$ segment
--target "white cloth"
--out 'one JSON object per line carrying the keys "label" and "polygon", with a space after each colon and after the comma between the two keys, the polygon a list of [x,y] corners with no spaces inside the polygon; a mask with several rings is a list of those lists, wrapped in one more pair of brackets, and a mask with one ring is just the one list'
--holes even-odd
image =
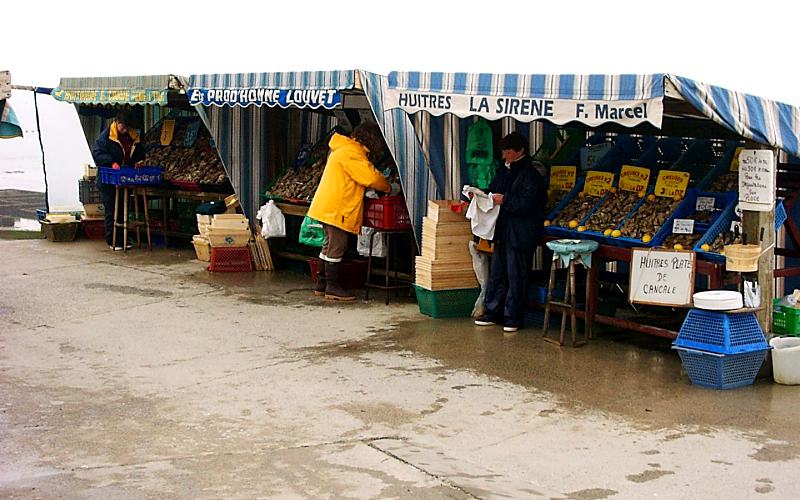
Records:
{"label": "white cloth", "polygon": [[471,228],[474,235],[487,240],[492,241],[494,234],[497,220],[501,206],[494,203],[491,193],[487,194],[480,189],[470,186],[464,186],[462,192],[466,197],[471,192],[473,195],[465,217],[471,220]]}

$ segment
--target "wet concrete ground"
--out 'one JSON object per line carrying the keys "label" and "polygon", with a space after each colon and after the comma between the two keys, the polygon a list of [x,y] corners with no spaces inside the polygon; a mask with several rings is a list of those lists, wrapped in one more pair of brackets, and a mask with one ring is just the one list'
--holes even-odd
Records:
{"label": "wet concrete ground", "polygon": [[580,349],[554,348],[529,329],[509,336],[496,328],[476,328],[467,320],[434,320],[421,316],[411,301],[332,304],[310,297],[308,279],[294,273],[209,274],[187,249],[112,255],[103,244],[85,241],[63,244],[35,241],[0,241],[0,497],[35,498],[534,498],[729,498],[796,498],[798,490],[797,388],[776,385],[764,378],[751,387],[718,392],[691,386],[667,341],[618,333],[608,334]]}

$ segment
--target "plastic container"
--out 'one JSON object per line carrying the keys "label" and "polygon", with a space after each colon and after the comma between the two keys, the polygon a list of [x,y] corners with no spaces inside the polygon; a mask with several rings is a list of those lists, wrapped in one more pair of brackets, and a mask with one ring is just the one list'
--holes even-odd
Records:
{"label": "plastic container", "polygon": [[773,378],[776,383],[787,385],[800,385],[800,338],[784,338],[776,337],[770,340],[770,345],[772,348]]}
{"label": "plastic container", "polygon": [[743,307],[743,298],[741,293],[737,291],[723,290],[710,290],[708,291],[698,292],[693,295],[693,304],[695,308],[700,309],[714,311],[726,311],[735,309],[739,309]]}
{"label": "plastic container", "polygon": [[104,219],[100,218],[99,219],[83,218],[81,221],[81,226],[86,237],[91,240],[105,240],[105,226]]}
{"label": "plastic container", "polygon": [[211,248],[210,264],[208,270],[212,272],[252,272],[253,270],[251,255],[249,248],[245,246],[246,247],[219,248]]}
{"label": "plastic container", "polygon": [[120,186],[130,186],[157,185],[162,183],[163,168],[158,166],[150,166],[146,167],[121,167],[116,170],[110,167],[98,167],[101,183]]}
{"label": "plastic container", "polygon": [[364,226],[385,230],[403,230],[411,228],[411,221],[405,203],[403,196],[398,195],[396,196],[387,196],[375,199],[367,198],[365,204],[365,209]]}
{"label": "plastic container", "polygon": [[791,307],[780,304],[780,298],[773,299],[773,306],[772,329],[773,333],[795,336],[800,335],[800,308]]}
{"label": "plastic container", "polygon": [[686,318],[673,345],[682,348],[696,349],[721,354],[733,354],[757,350],[762,350],[768,347],[766,339],[754,313],[729,313],[691,309]]}
{"label": "plastic container", "polygon": [[735,210],[736,202],[732,203],[719,215],[711,226],[695,245],[693,250],[697,253],[698,256],[706,260],[717,263],[725,263],[726,259],[725,255],[719,253],[703,250],[702,245],[707,244],[711,246],[718,236],[722,233],[729,232],[731,223],[735,218]]}
{"label": "plastic container", "polygon": [[480,287],[463,289],[456,289],[435,291],[429,290],[418,285],[414,284],[417,299],[420,313],[435,318],[468,317],[470,316],[480,292]]}
{"label": "plastic container", "polygon": [[206,262],[210,262],[211,258],[211,246],[208,240],[199,236],[194,236],[192,240],[193,245],[195,250],[197,259]]}
{"label": "plastic container", "polygon": [[94,180],[79,179],[79,199],[82,204],[101,203],[102,201],[100,192]]}
{"label": "plastic container", "polygon": [[694,385],[718,389],[730,389],[749,385],[753,383],[765,358],[768,348],[735,354],[722,354],[681,347],[673,346],[678,352],[683,365],[690,379]]}
{"label": "plastic container", "polygon": [[[347,289],[352,289],[363,288],[365,282],[367,277],[367,260],[354,259],[352,260],[345,260],[341,262],[342,268],[340,274],[341,286]],[[317,283],[317,274],[320,260],[316,258],[308,259],[311,274],[312,282]]]}

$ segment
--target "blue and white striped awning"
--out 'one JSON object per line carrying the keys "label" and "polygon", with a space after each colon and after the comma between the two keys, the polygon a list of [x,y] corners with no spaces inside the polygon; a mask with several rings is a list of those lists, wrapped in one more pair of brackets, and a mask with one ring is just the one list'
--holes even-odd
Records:
{"label": "blue and white striped awning", "polygon": [[262,73],[221,74],[191,75],[188,96],[191,105],[239,106],[246,107],[251,105],[260,106],[265,105],[271,107],[279,106],[283,108],[291,107],[315,109],[319,108],[332,109],[339,106],[342,100],[340,91],[354,88],[356,84],[356,70],[345,71],[321,71]]}
{"label": "blue and white striped awning", "polygon": [[595,127],[608,122],[630,127],[649,122],[660,129],[662,123],[664,97],[673,97],[688,102],[704,116],[746,138],[781,149],[794,156],[800,155],[800,111],[797,107],[668,74],[626,75],[543,75],[393,72],[389,76],[389,87],[386,92],[386,109],[401,109],[410,114],[422,111],[438,116],[450,113],[459,117],[480,116],[488,119],[511,118],[523,122],[543,120],[558,124],[578,122]]}
{"label": "blue and white striped awning", "polygon": [[167,97],[169,89],[182,87],[182,78],[174,75],[143,75],[135,76],[92,77],[61,78],[59,86],[53,90],[51,95],[58,100],[78,104],[123,105],[167,105]]}

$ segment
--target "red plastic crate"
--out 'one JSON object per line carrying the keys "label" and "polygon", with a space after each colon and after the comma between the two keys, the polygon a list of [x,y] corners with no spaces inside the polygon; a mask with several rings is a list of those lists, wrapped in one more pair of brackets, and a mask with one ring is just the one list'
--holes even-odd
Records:
{"label": "red plastic crate", "polygon": [[[347,260],[341,262],[342,268],[340,274],[341,286],[347,289],[355,289],[363,287],[367,277],[367,260]],[[317,283],[317,273],[320,259],[312,258],[308,260],[311,272],[312,283]]]}
{"label": "red plastic crate", "polygon": [[83,219],[81,223],[84,233],[88,239],[93,240],[105,240],[105,230],[104,219]]}
{"label": "red plastic crate", "polygon": [[411,228],[411,223],[403,196],[397,195],[395,196],[388,196],[375,199],[367,198],[365,206],[365,215],[364,226],[385,230],[402,230]]}
{"label": "red plastic crate", "polygon": [[252,272],[253,270],[251,255],[248,247],[212,247],[210,264],[208,270],[212,272]]}

